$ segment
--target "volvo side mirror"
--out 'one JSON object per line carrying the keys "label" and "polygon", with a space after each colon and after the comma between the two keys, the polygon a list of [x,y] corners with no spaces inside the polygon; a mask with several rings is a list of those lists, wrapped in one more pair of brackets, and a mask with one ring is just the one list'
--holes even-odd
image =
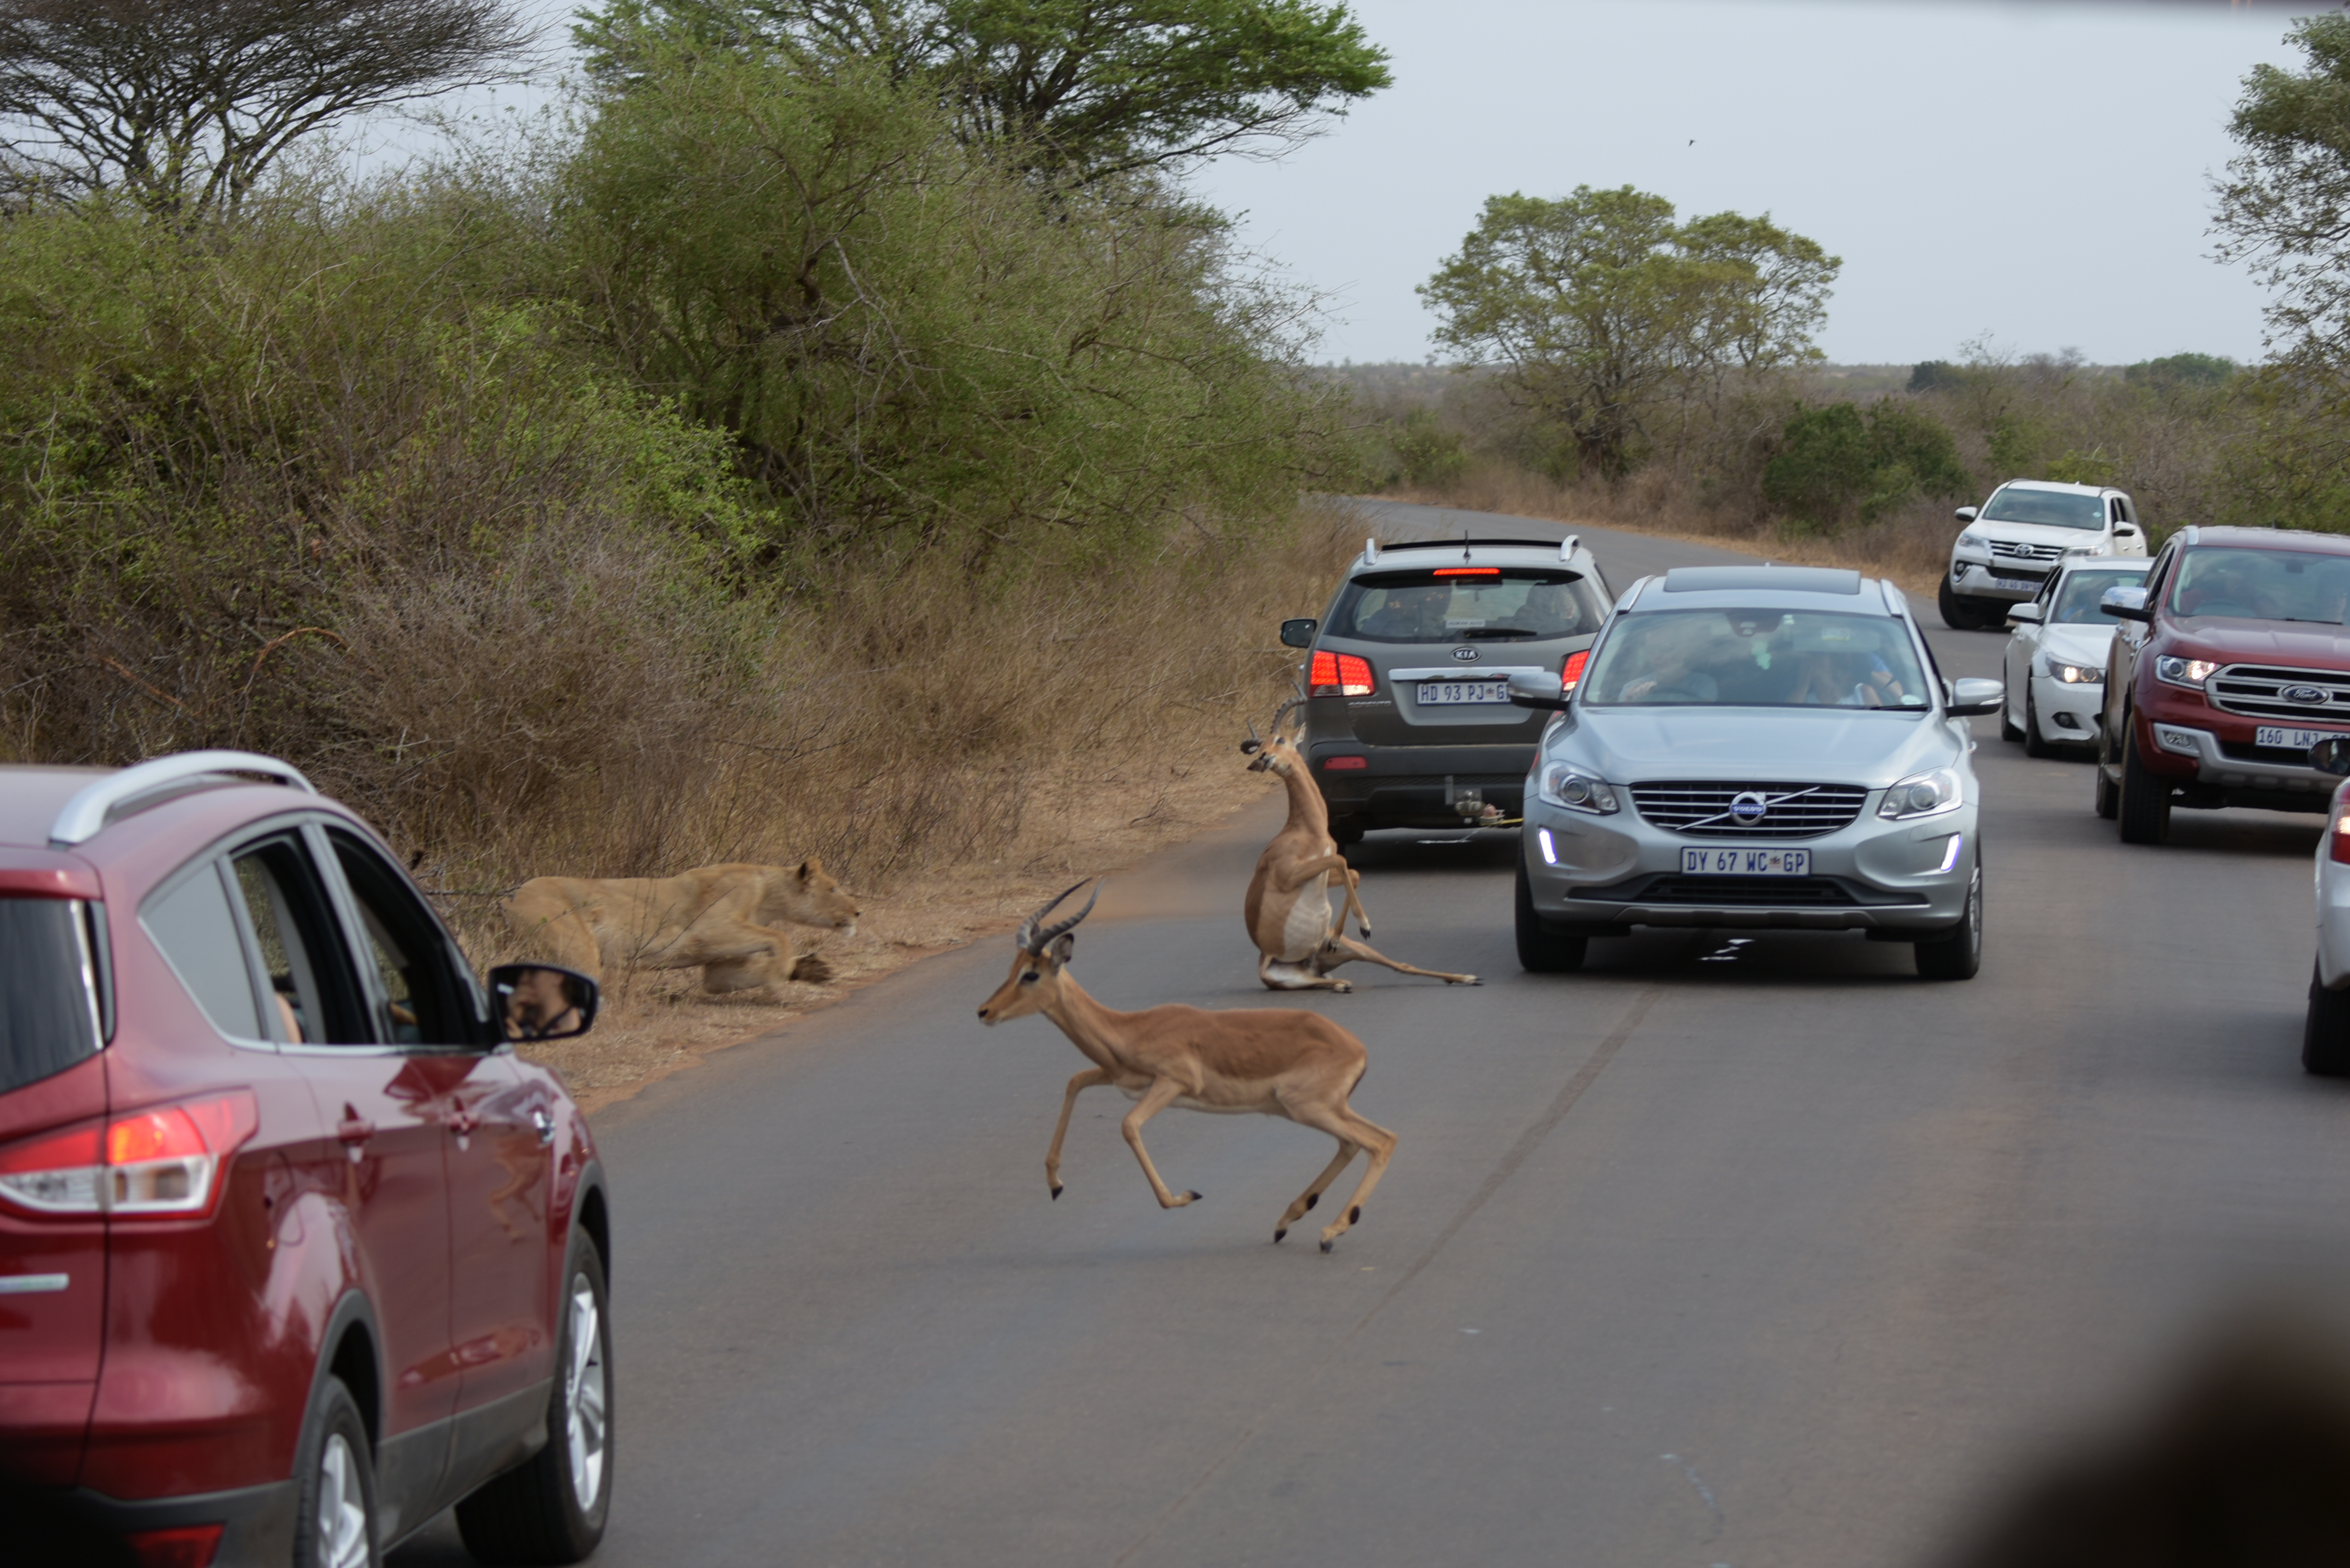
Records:
{"label": "volvo side mirror", "polygon": [[2150,624],[2152,613],[2147,607],[2147,591],[2144,587],[2122,586],[2108,589],[2102,597],[2099,606],[2101,613],[2115,618]]}
{"label": "volvo side mirror", "polygon": [[1300,649],[1311,648],[1319,622],[1310,618],[1286,619],[1281,623],[1280,640],[1286,647]]}
{"label": "volvo side mirror", "polygon": [[1954,716],[1971,716],[1999,712],[2004,702],[2004,686],[2002,680],[1981,678],[1959,678],[1954,683],[1948,711]]}
{"label": "volvo side mirror", "polygon": [[2332,738],[2318,742],[2309,749],[2309,762],[2311,766],[2321,772],[2338,776],[2350,776],[2350,736]]}
{"label": "volvo side mirror", "polygon": [[1570,696],[1560,689],[1559,678],[1545,672],[1520,672],[1508,676],[1506,682],[1507,696],[1513,704],[1526,708],[1556,711],[1565,711],[1570,705]]}

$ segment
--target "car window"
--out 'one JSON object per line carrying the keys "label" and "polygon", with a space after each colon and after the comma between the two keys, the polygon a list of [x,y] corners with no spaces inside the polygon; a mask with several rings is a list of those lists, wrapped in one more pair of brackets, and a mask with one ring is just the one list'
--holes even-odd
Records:
{"label": "car window", "polygon": [[2111,625],[2114,618],[2103,615],[2099,607],[2105,594],[2113,587],[2139,585],[2144,579],[2146,567],[2142,566],[2074,572],[2061,579],[2062,590],[2047,619],[2050,623],[2064,624]]}
{"label": "car window", "polygon": [[1366,574],[1348,582],[1331,618],[1329,630],[1342,636],[1392,642],[1451,642],[1490,639],[1525,640],[1582,635],[1596,631],[1607,608],[1590,580],[1566,570],[1451,566]]}
{"label": "car window", "polygon": [[53,898],[0,898],[0,1095],[52,1075],[94,1054],[99,1047],[96,971],[84,903]]}
{"label": "car window", "polygon": [[2211,546],[2189,550],[2183,554],[2168,599],[2173,612],[2181,615],[2342,625],[2350,610],[2350,557],[2294,551]]}
{"label": "car window", "polygon": [[391,1044],[474,1046],[482,1034],[469,988],[443,929],[403,877],[370,847],[347,833],[330,829],[328,835],[359,910],[367,950],[361,961],[370,964],[380,986],[378,1030]]}
{"label": "car window", "polygon": [[1893,618],[1834,612],[1736,609],[1640,612],[1617,624],[1583,682],[1587,702],[1598,705],[1827,706],[1919,711],[1931,705],[1926,681],[1902,623]]}
{"label": "car window", "polygon": [[360,1044],[371,1042],[349,959],[306,846],[297,836],[281,835],[234,853],[229,862],[255,943],[263,976],[270,990],[263,1022],[275,1038],[296,1044]]}
{"label": "car window", "polygon": [[142,907],[140,919],[152,940],[218,1031],[246,1041],[275,1038],[264,1025],[237,916],[218,860],[208,860]]}
{"label": "car window", "polygon": [[2088,530],[2101,530],[2104,525],[2104,509],[2098,497],[2073,493],[2017,488],[2011,486],[1995,493],[1980,515],[1981,521],[2022,523]]}

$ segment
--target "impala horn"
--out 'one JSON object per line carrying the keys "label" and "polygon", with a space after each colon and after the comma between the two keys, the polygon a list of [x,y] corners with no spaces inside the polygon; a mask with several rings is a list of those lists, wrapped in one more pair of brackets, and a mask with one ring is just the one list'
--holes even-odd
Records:
{"label": "impala horn", "polygon": [[1301,696],[1285,701],[1276,710],[1271,725],[1277,734],[1289,713],[1305,707],[1306,699]]}
{"label": "impala horn", "polygon": [[1032,955],[1040,956],[1046,946],[1058,937],[1071,930],[1090,913],[1106,881],[1097,879],[1094,890],[1085,906],[1075,915],[1039,930],[1039,921],[1086,883],[1084,878],[1065,890],[1025,919],[1015,935],[1015,946]]}
{"label": "impala horn", "polygon": [[1248,724],[1249,739],[1241,744],[1241,749],[1244,754],[1253,754],[1262,750],[1263,742],[1258,737],[1252,720]]}

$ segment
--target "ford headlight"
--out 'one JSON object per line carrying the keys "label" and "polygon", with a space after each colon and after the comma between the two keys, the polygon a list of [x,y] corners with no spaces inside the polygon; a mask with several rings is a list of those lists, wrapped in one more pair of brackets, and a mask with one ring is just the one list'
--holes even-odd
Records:
{"label": "ford headlight", "polygon": [[2158,658],[2155,662],[2156,677],[2166,682],[2200,691],[2209,677],[2220,668],[2218,662],[2166,655]]}
{"label": "ford headlight", "polygon": [[1931,816],[1956,810],[1962,803],[1962,789],[1957,774],[1952,769],[1939,768],[1910,775],[1887,789],[1878,815],[1887,819],[1908,819]]}
{"label": "ford headlight", "polygon": [[1569,764],[1554,763],[1543,767],[1537,794],[1547,803],[1573,810],[1599,815],[1614,814],[1619,810],[1617,798],[1609,784]]}

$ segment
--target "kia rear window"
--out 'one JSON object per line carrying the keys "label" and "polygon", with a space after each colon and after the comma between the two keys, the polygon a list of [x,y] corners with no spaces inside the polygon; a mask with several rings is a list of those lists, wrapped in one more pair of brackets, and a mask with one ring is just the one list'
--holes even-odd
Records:
{"label": "kia rear window", "polygon": [[1328,630],[1338,636],[1386,642],[1444,642],[1544,639],[1595,633],[1607,611],[1595,587],[1578,574],[1559,570],[1459,566],[1367,574],[1349,582],[1334,612]]}
{"label": "kia rear window", "polygon": [[2098,495],[2006,487],[1995,493],[1981,513],[1981,521],[2020,523],[2101,532],[2105,525],[2104,504]]}
{"label": "kia rear window", "polygon": [[0,1094],[53,1075],[94,1054],[99,1044],[96,999],[97,975],[82,903],[49,898],[0,898]]}

